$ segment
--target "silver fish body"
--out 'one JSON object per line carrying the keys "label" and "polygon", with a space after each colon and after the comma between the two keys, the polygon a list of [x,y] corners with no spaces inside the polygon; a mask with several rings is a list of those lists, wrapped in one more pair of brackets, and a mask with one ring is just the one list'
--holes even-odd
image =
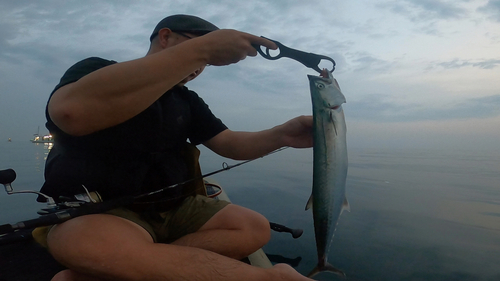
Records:
{"label": "silver fish body", "polygon": [[313,212],[315,234],[318,257],[318,265],[309,275],[310,277],[322,271],[329,271],[344,276],[343,272],[335,268],[327,262],[328,253],[340,215],[345,210],[349,210],[349,205],[345,195],[345,191],[348,163],[346,139],[346,125],[342,105],[346,100],[333,76],[328,72],[328,78],[308,75],[310,86],[313,109],[313,133],[314,143],[313,152],[314,156],[313,171],[313,188],[311,197],[308,202],[306,210],[312,206]]}

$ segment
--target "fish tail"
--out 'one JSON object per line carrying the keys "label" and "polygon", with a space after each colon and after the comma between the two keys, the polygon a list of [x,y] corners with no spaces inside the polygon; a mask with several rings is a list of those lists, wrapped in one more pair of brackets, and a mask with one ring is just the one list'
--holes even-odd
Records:
{"label": "fish tail", "polygon": [[334,267],[331,264],[327,263],[326,263],[322,266],[318,265],[306,276],[309,278],[311,278],[321,272],[329,272],[334,273],[340,276],[345,278],[346,276],[344,272]]}

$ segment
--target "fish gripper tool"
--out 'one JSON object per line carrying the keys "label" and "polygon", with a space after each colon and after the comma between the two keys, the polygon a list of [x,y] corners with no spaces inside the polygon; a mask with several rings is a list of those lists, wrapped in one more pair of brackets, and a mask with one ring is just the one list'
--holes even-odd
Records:
{"label": "fish gripper tool", "polygon": [[265,52],[261,49],[261,46],[254,45],[259,54],[263,57],[270,60],[276,60],[285,57],[293,59],[301,63],[307,67],[315,70],[319,73],[323,72],[322,71],[319,66],[322,60],[330,61],[333,65],[331,70],[327,70],[332,73],[335,69],[336,64],[334,60],[327,56],[310,53],[298,50],[288,47],[277,41],[261,36],[261,37],[271,41],[275,43],[278,47],[279,53],[274,56],[270,54],[270,49],[266,47]]}

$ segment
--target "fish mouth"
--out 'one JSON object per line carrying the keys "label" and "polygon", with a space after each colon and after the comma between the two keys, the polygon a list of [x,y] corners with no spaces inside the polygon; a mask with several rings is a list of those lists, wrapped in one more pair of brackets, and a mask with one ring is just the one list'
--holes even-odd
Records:
{"label": "fish mouth", "polygon": [[323,69],[319,76],[323,78],[324,78],[328,79],[331,74],[329,74],[329,71],[327,69]]}
{"label": "fish mouth", "polygon": [[330,106],[329,109],[336,110],[339,108],[340,108],[341,105],[336,105],[334,106]]}
{"label": "fish mouth", "polygon": [[333,77],[331,73],[326,69],[323,69],[319,76],[311,75],[307,75],[309,79],[311,82],[321,80],[329,84],[332,82]]}

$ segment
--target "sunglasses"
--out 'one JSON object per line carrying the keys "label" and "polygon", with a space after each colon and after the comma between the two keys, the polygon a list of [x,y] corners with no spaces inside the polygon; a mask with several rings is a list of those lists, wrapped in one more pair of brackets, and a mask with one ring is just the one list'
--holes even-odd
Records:
{"label": "sunglasses", "polygon": [[190,39],[191,39],[195,38],[191,36],[186,34],[186,33],[176,31],[172,31],[175,33],[182,36],[183,37]]}

